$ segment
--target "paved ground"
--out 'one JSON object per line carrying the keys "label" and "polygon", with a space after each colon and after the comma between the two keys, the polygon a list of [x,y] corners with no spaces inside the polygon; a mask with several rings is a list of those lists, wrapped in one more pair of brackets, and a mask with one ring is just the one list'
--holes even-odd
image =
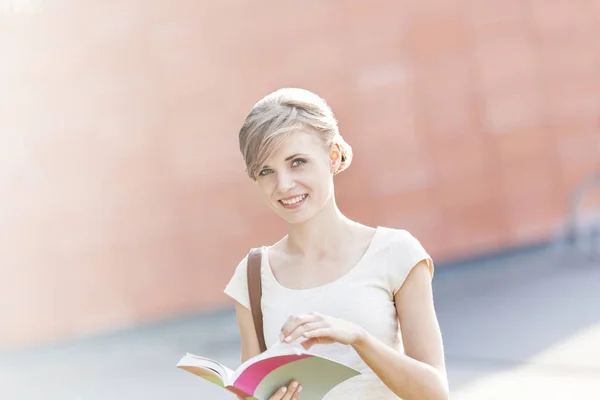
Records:
{"label": "paved ground", "polygon": [[[434,283],[437,309],[444,336],[453,400],[537,399],[600,398],[600,265],[558,248],[538,248],[510,256],[497,256],[490,259],[439,268]],[[173,367],[186,351],[219,359],[232,367],[238,366],[239,339],[234,316],[230,310],[113,334],[0,356],[0,400],[54,400],[139,399],[150,400],[184,398],[224,400],[234,398],[219,388]]]}

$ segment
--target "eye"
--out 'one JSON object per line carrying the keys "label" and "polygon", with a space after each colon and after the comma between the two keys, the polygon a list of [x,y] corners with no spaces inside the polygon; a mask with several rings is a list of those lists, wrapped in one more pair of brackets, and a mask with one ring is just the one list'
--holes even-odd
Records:
{"label": "eye", "polygon": [[273,172],[272,169],[268,168],[264,168],[266,169],[262,169],[258,174],[258,176],[265,176]]}
{"label": "eye", "polygon": [[306,163],[306,160],[301,158],[298,158],[293,160],[291,165],[292,165],[293,168],[298,167]]}

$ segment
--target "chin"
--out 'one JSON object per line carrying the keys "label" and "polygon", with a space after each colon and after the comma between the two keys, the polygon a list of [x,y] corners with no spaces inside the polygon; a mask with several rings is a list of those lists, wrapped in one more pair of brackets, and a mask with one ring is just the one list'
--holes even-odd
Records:
{"label": "chin", "polygon": [[308,207],[291,213],[289,210],[279,209],[275,212],[288,224],[300,224],[310,220],[318,213],[313,209],[309,209]]}
{"label": "chin", "polygon": [[309,210],[308,209],[304,210],[296,214],[290,213],[285,213],[286,209],[279,213],[279,216],[288,224],[294,225],[295,224],[301,224],[311,220],[321,213],[322,209],[317,209],[313,208]]}
{"label": "chin", "polygon": [[288,224],[300,224],[305,222],[311,219],[313,215],[309,215],[306,213],[299,213],[295,215],[291,215],[284,210],[284,212],[280,212],[278,213],[281,218]]}

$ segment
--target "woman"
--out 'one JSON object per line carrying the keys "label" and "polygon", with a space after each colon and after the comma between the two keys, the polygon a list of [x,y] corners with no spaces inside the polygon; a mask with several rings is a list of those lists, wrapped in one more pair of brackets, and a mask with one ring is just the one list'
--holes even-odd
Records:
{"label": "woman", "polygon": [[[345,217],[337,207],[334,192],[334,175],[346,169],[352,161],[351,147],[340,136],[333,112],[324,100],[312,92],[300,89],[280,89],[259,101],[248,115],[239,133],[240,147],[250,178],[256,181],[259,189],[270,208],[284,220],[288,234],[272,246],[262,246],[262,301],[265,341],[269,347],[281,340],[290,342],[298,340],[313,352],[333,359],[359,370],[362,374],[342,383],[327,394],[326,399],[365,399],[444,400],[449,397],[441,335],[434,307],[432,293],[433,262],[418,240],[405,230],[366,226]],[[234,299],[242,343],[242,361],[260,353],[251,312],[247,288],[247,256],[238,266],[224,292]],[[271,400],[301,399],[302,382],[293,382],[273,394]]]}

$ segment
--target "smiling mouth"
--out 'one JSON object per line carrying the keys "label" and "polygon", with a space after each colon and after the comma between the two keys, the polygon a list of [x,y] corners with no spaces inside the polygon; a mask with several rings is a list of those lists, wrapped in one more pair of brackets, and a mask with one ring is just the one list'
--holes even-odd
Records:
{"label": "smiling mouth", "polygon": [[297,196],[290,198],[278,200],[280,204],[287,208],[298,206],[300,204],[306,199],[308,195],[305,194]]}

